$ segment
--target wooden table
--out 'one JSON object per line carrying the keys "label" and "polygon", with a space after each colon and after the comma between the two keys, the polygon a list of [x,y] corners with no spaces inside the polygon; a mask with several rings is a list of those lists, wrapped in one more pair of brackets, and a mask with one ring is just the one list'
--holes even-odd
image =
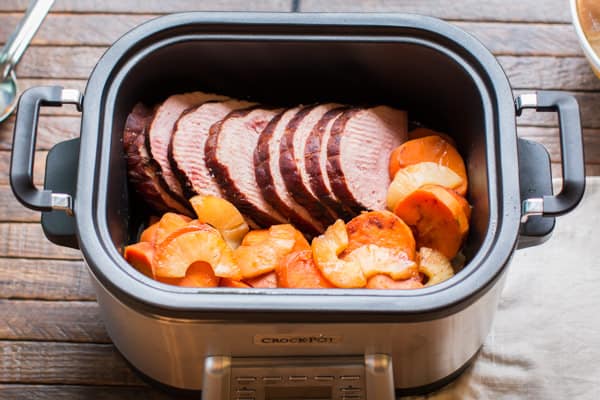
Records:
{"label": "wooden table", "polygon": [[[157,15],[188,10],[210,10],[416,12],[446,19],[476,36],[497,56],[517,93],[541,89],[563,90],[574,93],[580,103],[588,174],[600,175],[600,80],[594,77],[584,59],[573,30],[566,0],[546,0],[542,4],[534,0],[448,1],[320,0],[281,1],[275,0],[169,0],[109,0],[58,0],[17,69],[21,89],[42,84],[56,84],[83,90],[91,70],[108,45],[129,29]],[[39,222],[39,214],[24,209],[13,197],[7,181],[14,117],[0,125],[0,399],[119,399],[123,398],[162,399],[169,397],[143,383],[128,366],[112,345],[100,320],[89,278],[78,252],[52,245],[44,238]],[[65,107],[60,109],[45,109],[40,122],[36,169],[37,180],[42,180],[45,154],[54,143],[79,135],[80,116],[75,109]],[[551,154],[555,174],[560,174],[556,115],[527,112],[518,121],[520,135],[544,143]],[[21,16],[27,0],[1,0],[0,5],[0,42],[4,42]]]}

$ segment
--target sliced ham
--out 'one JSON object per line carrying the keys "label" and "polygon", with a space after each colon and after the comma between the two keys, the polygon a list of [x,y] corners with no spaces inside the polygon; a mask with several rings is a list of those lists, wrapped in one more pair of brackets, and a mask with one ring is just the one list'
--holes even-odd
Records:
{"label": "sliced ham", "polygon": [[204,150],[210,127],[227,116],[231,111],[249,107],[254,104],[246,101],[230,100],[219,102],[208,102],[183,114],[177,122],[171,139],[170,154],[171,166],[182,184],[184,194],[188,197],[198,194],[205,195],[221,196],[219,185],[211,174],[206,165],[204,157]]}
{"label": "sliced ham", "polygon": [[371,108],[355,108],[345,111],[334,123],[327,145],[328,162],[327,171],[333,191],[338,199],[356,211],[366,209],[381,210],[385,209],[386,199],[386,194],[390,181],[388,170],[389,157],[392,150],[407,140],[407,117],[406,112],[386,106],[378,106]]}
{"label": "sliced ham", "polygon": [[167,192],[161,185],[159,179],[158,167],[151,158],[147,150],[146,144],[147,136],[147,130],[154,114],[152,110],[140,103],[138,103],[134,108],[127,118],[125,125],[123,137],[124,150],[126,157],[129,181],[144,200],[148,204],[157,211],[161,212],[174,210],[187,215],[192,215],[191,211],[171,196]]}
{"label": "sliced ham", "polygon": [[341,105],[333,103],[304,107],[288,124],[284,135],[281,140],[279,160],[280,170],[287,188],[294,200],[308,210],[312,216],[327,225],[335,221],[339,216],[325,205],[317,195],[312,191],[309,174],[306,169],[304,156],[307,139],[313,129],[325,113]]}
{"label": "sliced ham", "polygon": [[281,140],[286,131],[288,124],[302,108],[296,107],[283,112],[274,118],[261,133],[254,154],[254,164],[256,180],[264,198],[283,216],[303,232],[313,236],[323,233],[324,225],[316,219],[302,206],[295,201],[287,189],[279,165],[279,152]]}
{"label": "sliced ham", "polygon": [[314,127],[307,138],[304,153],[306,171],[308,172],[310,186],[314,194],[328,207],[340,217],[346,220],[350,219],[357,214],[344,205],[334,194],[327,173],[327,145],[333,125],[336,120],[349,107],[339,107],[326,112]]}
{"label": "sliced ham", "polygon": [[173,130],[176,122],[180,117],[184,111],[191,109],[209,101],[227,100],[227,97],[213,94],[209,94],[201,92],[192,92],[190,93],[180,94],[171,96],[165,100],[157,110],[151,123],[148,134],[149,134],[150,154],[159,167],[161,184],[171,195],[181,202],[187,202],[181,185],[171,167],[169,159],[169,147]]}
{"label": "sliced ham", "polygon": [[263,196],[255,177],[253,156],[260,134],[273,118],[280,113],[282,109],[252,108],[234,111],[221,121],[212,126],[205,147],[205,156],[206,164],[220,186],[221,191],[227,200],[233,203],[237,208],[260,226],[265,227],[275,224],[287,222],[285,218],[273,208]]}

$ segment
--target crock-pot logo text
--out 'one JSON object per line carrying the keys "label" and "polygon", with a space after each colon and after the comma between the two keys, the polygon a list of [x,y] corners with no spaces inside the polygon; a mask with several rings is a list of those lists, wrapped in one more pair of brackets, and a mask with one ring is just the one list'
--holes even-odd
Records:
{"label": "crock-pot logo text", "polygon": [[314,335],[254,335],[254,344],[261,345],[325,345],[339,343],[342,341],[342,336],[330,335],[323,335],[318,334]]}

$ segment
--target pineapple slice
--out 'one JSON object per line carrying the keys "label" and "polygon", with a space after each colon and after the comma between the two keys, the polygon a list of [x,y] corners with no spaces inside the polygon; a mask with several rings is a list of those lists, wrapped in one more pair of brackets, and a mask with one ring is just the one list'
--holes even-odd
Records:
{"label": "pineapple slice", "polygon": [[387,206],[392,212],[403,199],[422,186],[428,184],[433,184],[442,186],[451,189],[455,189],[462,185],[463,180],[459,175],[449,168],[433,162],[422,162],[405,167],[396,172],[395,176],[389,187],[387,195]]}
{"label": "pineapple slice", "polygon": [[419,266],[419,271],[427,276],[428,280],[425,286],[431,286],[444,281],[450,278],[454,275],[454,271],[450,262],[443,254],[438,251],[425,247],[421,247],[418,252]]}
{"label": "pineapple slice", "polygon": [[342,220],[338,220],[328,227],[324,234],[313,239],[312,246],[313,255],[315,263],[325,278],[335,286],[343,288],[355,288],[364,287],[367,281],[361,268],[361,264],[355,260],[343,260],[338,257],[347,247],[349,241],[345,224]]}
{"label": "pineapple slice", "polygon": [[203,196],[199,195],[191,198],[190,202],[195,211],[200,222],[209,224],[218,230],[232,249],[236,249],[240,244],[243,238],[248,233],[249,228],[241,213],[233,204],[226,200],[215,196]]}
{"label": "pineapple slice", "polygon": [[157,245],[154,260],[154,272],[157,277],[168,278],[184,278],[188,269],[192,264],[201,261],[208,263],[213,269],[215,276],[237,280],[241,280],[241,273],[233,258],[233,252],[216,229],[206,224],[199,224],[195,221],[174,232]]}

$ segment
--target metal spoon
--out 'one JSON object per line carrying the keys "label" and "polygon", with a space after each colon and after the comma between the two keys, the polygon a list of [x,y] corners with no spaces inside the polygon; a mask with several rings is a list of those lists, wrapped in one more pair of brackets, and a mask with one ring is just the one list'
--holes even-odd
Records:
{"label": "metal spoon", "polygon": [[4,121],[13,111],[17,103],[17,83],[14,68],[20,60],[22,56],[53,4],[55,0],[31,0],[24,17],[19,23],[15,31],[8,39],[5,45],[0,52],[0,122]]}

